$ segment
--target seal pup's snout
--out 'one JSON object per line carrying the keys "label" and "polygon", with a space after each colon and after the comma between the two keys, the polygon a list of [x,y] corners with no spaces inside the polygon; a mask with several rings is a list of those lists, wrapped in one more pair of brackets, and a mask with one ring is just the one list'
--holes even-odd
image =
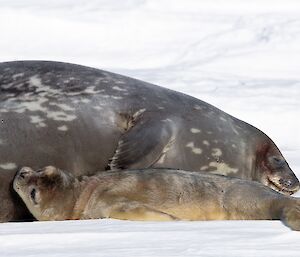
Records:
{"label": "seal pup's snout", "polygon": [[24,179],[33,173],[33,170],[31,168],[27,167],[22,167],[19,171],[17,175],[18,177]]}
{"label": "seal pup's snout", "polygon": [[28,183],[29,179],[32,175],[34,172],[31,168],[27,167],[22,167],[17,173],[15,176],[13,183],[13,186],[15,190],[19,190]]}
{"label": "seal pup's snout", "polygon": [[28,181],[29,176],[33,173],[33,170],[31,168],[27,167],[22,167],[17,173],[14,178],[13,183],[13,188],[18,192]]}

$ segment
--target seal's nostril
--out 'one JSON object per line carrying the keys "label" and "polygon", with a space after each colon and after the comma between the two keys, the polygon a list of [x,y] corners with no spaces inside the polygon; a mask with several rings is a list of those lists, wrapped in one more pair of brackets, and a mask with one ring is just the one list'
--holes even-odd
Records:
{"label": "seal's nostril", "polygon": [[291,185],[293,184],[292,180],[287,180],[285,183],[287,187],[293,186]]}
{"label": "seal's nostril", "polygon": [[289,188],[293,186],[294,186],[293,180],[291,179],[280,179],[279,183],[280,181],[280,185],[281,184],[286,187]]}

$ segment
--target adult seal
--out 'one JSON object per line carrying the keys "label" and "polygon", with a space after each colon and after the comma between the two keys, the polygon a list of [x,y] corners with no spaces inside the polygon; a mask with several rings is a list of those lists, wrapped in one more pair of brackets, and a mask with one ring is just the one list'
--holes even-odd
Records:
{"label": "adult seal", "polygon": [[207,103],[187,95],[134,79],[100,70],[67,63],[35,61],[0,63],[0,127],[0,220],[4,221],[24,218],[25,210],[13,193],[11,183],[16,172],[21,166],[29,166],[34,169],[52,164],[65,170],[70,170],[76,175],[91,175],[100,170],[113,169],[111,170],[167,167],[195,171],[204,171],[258,181],[280,192],[291,194],[299,189],[299,182],[279,150],[269,137],[256,128],[231,116]]}
{"label": "adult seal", "polygon": [[167,169],[130,170],[103,172],[91,177],[86,177],[80,181],[72,174],[49,165],[37,172],[28,167],[24,167],[18,172],[13,184],[16,191],[24,201],[27,207],[38,220],[58,220],[81,219],[110,218],[134,220],[244,220],[281,220],[293,230],[300,230],[300,200],[280,194],[271,189],[256,182],[216,175]]}

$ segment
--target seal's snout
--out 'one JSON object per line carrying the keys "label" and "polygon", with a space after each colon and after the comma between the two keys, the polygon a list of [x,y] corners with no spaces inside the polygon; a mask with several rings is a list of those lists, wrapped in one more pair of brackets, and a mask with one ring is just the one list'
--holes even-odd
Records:
{"label": "seal's snout", "polygon": [[295,177],[292,177],[288,178],[281,178],[279,181],[279,182],[285,190],[289,191],[294,193],[294,192],[298,191],[300,187],[299,180]]}
{"label": "seal's snout", "polygon": [[28,176],[28,172],[23,171],[19,173],[19,177],[24,179],[27,174]]}
{"label": "seal's snout", "polygon": [[292,188],[298,184],[299,183],[296,183],[293,179],[289,178],[291,179],[281,179],[280,178],[279,183],[286,188]]}
{"label": "seal's snout", "polygon": [[[278,181],[277,186],[279,189],[278,191],[282,192],[288,195],[289,195],[293,194],[299,190],[300,186],[299,181],[296,176],[283,176],[285,177],[281,177]],[[275,184],[276,186],[276,183]]]}
{"label": "seal's snout", "polygon": [[279,192],[287,195],[291,195],[298,191],[300,189],[300,185],[299,181],[296,176],[295,176],[292,174],[282,174],[282,172],[279,173],[271,174],[268,176],[268,180],[266,185]]}
{"label": "seal's snout", "polygon": [[22,167],[17,173],[15,177],[13,182],[13,186],[16,191],[18,191],[20,190],[22,186],[26,184],[28,180],[27,178],[32,174],[33,170],[28,167]]}
{"label": "seal's snout", "polygon": [[23,167],[23,169],[22,167],[18,173],[18,177],[22,179],[24,179],[33,173],[33,170],[31,168],[27,167]]}

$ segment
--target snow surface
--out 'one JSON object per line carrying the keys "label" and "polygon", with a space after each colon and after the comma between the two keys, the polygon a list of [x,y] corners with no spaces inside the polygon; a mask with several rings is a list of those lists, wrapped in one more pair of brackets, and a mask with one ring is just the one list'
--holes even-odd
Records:
{"label": "snow surface", "polygon": [[[32,59],[66,61],[105,69],[138,78],[192,95],[208,102],[231,114],[256,126],[268,134],[280,148],[294,171],[300,178],[300,71],[300,2],[296,0],[226,0],[115,0],[54,0],[50,1],[30,0],[0,0],[0,61]],[[46,222],[0,224],[0,256],[149,256],[300,256],[300,233],[291,231],[277,221],[170,222],[163,223],[105,220],[88,221]]]}

